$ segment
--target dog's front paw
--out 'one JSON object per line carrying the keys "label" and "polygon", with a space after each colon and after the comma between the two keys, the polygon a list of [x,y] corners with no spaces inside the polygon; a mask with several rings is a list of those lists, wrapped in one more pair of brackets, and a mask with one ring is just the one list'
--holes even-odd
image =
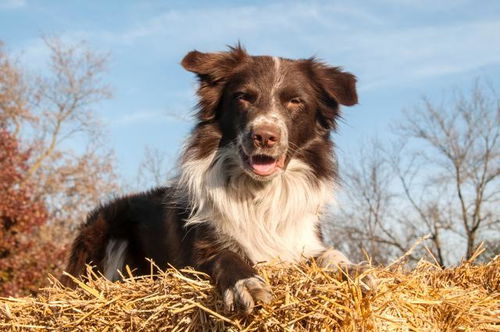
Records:
{"label": "dog's front paw", "polygon": [[226,289],[223,293],[225,307],[227,311],[238,311],[247,314],[251,313],[257,301],[260,301],[264,303],[269,303],[272,298],[272,294],[271,289],[260,276],[255,275],[255,276],[248,278],[238,280],[233,286]]}
{"label": "dog's front paw", "polygon": [[318,266],[327,269],[332,269],[336,270],[341,265],[350,265],[352,264],[348,258],[340,251],[330,248],[326,250],[320,255],[316,259]]}

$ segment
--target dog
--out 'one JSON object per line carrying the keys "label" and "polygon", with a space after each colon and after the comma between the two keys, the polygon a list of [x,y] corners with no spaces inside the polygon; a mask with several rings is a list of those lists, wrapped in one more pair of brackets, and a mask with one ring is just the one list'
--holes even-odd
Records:
{"label": "dog", "polygon": [[127,265],[140,275],[150,273],[149,257],[161,268],[191,266],[208,274],[222,295],[226,310],[250,313],[258,301],[267,302],[272,299],[271,289],[255,270],[254,264],[267,261],[297,262],[313,258],[323,267],[354,266],[341,252],[328,247],[323,240],[320,223],[328,205],[334,198],[338,180],[337,166],[331,134],[336,128],[340,105],[351,106],[357,104],[356,77],[338,67],[332,67],[314,58],[294,60],[278,57],[250,55],[239,45],[218,53],[189,52],[182,61],[182,67],[197,75],[199,100],[195,126],[181,155],[179,173],[168,186],[117,199],[94,210],[81,227],[72,247],[66,271],[73,276],[84,276],[88,263],[110,280],[120,280],[120,272]]}

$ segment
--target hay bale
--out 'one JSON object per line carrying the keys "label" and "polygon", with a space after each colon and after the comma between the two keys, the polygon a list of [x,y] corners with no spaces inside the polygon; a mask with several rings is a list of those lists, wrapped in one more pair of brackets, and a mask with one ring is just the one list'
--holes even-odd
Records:
{"label": "hay bale", "polygon": [[113,283],[93,275],[87,283],[82,283],[74,290],[64,288],[54,278],[51,287],[45,289],[36,297],[0,299],[0,330],[18,331],[31,329],[81,331],[118,331],[122,330],[145,331],[218,331],[263,330],[276,331],[357,330],[402,331],[426,330],[439,331],[500,331],[500,257],[486,264],[476,265],[467,262],[455,268],[443,269],[423,260],[413,271],[406,271],[396,264],[387,268],[376,268],[371,271],[379,280],[378,292],[374,294],[363,294],[359,279],[343,281],[338,274],[307,265],[282,267],[270,266],[258,266],[261,275],[271,284],[274,294],[274,301],[268,305],[261,306],[249,317],[225,314],[221,300],[204,274],[191,270],[168,270],[156,278],[149,276],[135,278],[129,277],[123,282]]}

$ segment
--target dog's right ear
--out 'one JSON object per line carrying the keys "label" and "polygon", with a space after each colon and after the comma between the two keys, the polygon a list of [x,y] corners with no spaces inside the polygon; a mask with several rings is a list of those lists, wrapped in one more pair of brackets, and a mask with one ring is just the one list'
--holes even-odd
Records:
{"label": "dog's right ear", "polygon": [[231,47],[229,52],[209,53],[203,53],[196,50],[189,52],[183,59],[181,63],[184,68],[189,71],[195,73],[199,76],[200,80],[207,79],[213,82],[217,82],[227,77],[234,69],[247,55],[244,49],[239,45],[236,47]]}
{"label": "dog's right ear", "polygon": [[188,53],[182,60],[181,65],[187,70],[196,74],[200,82],[198,93],[200,98],[198,118],[203,121],[212,120],[215,116],[215,112],[221,98],[224,85],[230,75],[239,64],[248,56],[244,48],[238,44],[236,47],[230,47],[229,52],[209,53],[203,53],[195,50]]}

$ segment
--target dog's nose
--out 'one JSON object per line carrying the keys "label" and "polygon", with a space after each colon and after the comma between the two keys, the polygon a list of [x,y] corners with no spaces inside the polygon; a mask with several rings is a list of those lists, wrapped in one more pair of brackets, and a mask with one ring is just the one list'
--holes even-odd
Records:
{"label": "dog's nose", "polygon": [[253,142],[256,147],[265,148],[271,148],[277,144],[280,140],[280,131],[278,127],[270,125],[261,125],[253,129],[252,134],[252,138]]}

